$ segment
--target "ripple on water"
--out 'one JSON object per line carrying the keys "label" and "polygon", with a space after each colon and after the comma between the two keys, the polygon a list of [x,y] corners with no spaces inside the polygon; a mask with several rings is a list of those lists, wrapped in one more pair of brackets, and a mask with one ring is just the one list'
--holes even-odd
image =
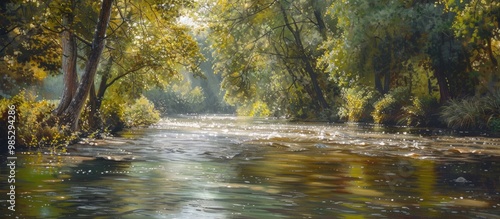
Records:
{"label": "ripple on water", "polygon": [[[20,207],[29,199],[31,208],[25,215],[43,212],[50,217],[180,218],[363,218],[423,218],[436,217],[493,218],[500,214],[499,197],[500,168],[498,160],[500,149],[499,138],[421,135],[407,128],[387,129],[383,127],[310,123],[292,123],[282,120],[268,120],[231,117],[197,116],[164,119],[156,127],[124,131],[123,136],[93,145],[76,145],[70,153],[58,156],[24,154],[27,166],[19,166],[20,188],[29,188],[29,191],[20,191],[19,202]],[[141,158],[125,162],[94,159],[99,156],[119,156],[133,155]],[[37,205],[38,202],[51,205]]]}

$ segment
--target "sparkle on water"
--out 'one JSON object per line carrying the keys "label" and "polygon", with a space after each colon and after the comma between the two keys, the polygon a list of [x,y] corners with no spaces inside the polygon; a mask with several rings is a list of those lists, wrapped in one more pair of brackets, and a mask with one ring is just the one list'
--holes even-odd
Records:
{"label": "sparkle on water", "polygon": [[[496,138],[442,135],[439,130],[413,129],[408,128],[390,129],[375,126],[351,124],[347,125],[316,123],[294,123],[283,120],[245,118],[229,116],[183,116],[164,119],[154,127],[124,131],[119,137],[70,146],[67,153],[56,155],[28,152],[18,152],[16,179],[16,212],[8,211],[8,202],[1,202],[1,216],[17,216],[22,218],[275,218],[500,218],[500,140]],[[5,161],[0,170],[1,179],[6,179],[8,174]],[[7,194],[7,180],[1,180],[1,193]]]}

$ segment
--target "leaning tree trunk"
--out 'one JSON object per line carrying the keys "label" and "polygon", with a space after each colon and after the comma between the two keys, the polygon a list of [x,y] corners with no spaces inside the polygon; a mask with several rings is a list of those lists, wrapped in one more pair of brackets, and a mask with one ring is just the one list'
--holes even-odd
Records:
{"label": "leaning tree trunk", "polygon": [[62,62],[63,80],[64,88],[62,96],[60,102],[58,106],[54,111],[57,116],[62,115],[64,111],[69,105],[72,99],[76,92],[78,80],[77,75],[76,69],[77,59],[77,48],[76,39],[74,35],[70,30],[70,26],[72,25],[74,18],[73,9],[71,12],[63,14],[62,23],[65,29],[61,34],[62,54]]}
{"label": "leaning tree trunk", "polygon": [[82,109],[89,94],[90,88],[93,83],[101,55],[102,52],[105,45],[105,37],[110,18],[113,0],[103,0],[102,3],[95,33],[93,39],[90,52],[86,63],[84,72],[81,81],[71,102],[60,117],[63,124],[69,125],[69,126],[72,131],[76,131],[78,127],[78,123]]}
{"label": "leaning tree trunk", "polygon": [[[305,70],[311,80],[312,88],[315,94],[317,100],[320,107],[324,110],[330,108],[324,96],[323,91],[320,86],[318,79],[318,75],[314,69],[313,65],[310,58],[305,49],[300,35],[300,28],[297,27],[297,22],[291,17],[293,23],[290,23],[288,15],[284,7],[280,1],[280,8],[284,19],[285,25],[292,34],[294,38],[297,47],[299,51],[301,56],[301,60],[303,61],[305,66]],[[294,24],[295,28],[291,25]]]}

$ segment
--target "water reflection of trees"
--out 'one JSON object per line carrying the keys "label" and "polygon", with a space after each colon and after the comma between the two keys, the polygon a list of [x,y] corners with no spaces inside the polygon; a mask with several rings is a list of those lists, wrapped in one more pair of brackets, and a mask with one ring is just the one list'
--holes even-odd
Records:
{"label": "water reflection of trees", "polygon": [[[18,196],[16,202],[17,215],[24,217],[69,217],[80,215],[89,217],[108,216],[147,217],[194,212],[206,215],[210,213],[222,218],[236,212],[245,217],[263,218],[292,216],[321,218],[344,217],[370,217],[374,214],[383,217],[397,218],[409,216],[434,217],[452,217],[454,211],[470,215],[500,213],[491,206],[500,202],[498,186],[500,168],[497,157],[480,156],[468,159],[417,159],[409,157],[383,156],[364,156],[327,148],[301,151],[286,151],[279,147],[250,157],[241,156],[228,160],[200,162],[186,161],[179,162],[150,161],[120,162],[97,160],[88,157],[66,156],[25,155],[18,157],[21,162],[18,167],[16,187]],[[466,181],[456,180],[462,176]],[[8,174],[3,171],[2,176]]]}
{"label": "water reflection of trees", "polygon": [[[90,157],[48,155],[34,154],[26,154],[17,157],[19,162],[17,167],[16,182],[16,216],[31,218],[59,218],[74,215],[78,212],[85,215],[85,211],[92,212],[94,216],[98,211],[100,215],[105,215],[111,213],[116,213],[100,209],[104,203],[117,202],[112,195],[112,189],[108,189],[114,184],[107,182],[100,183],[110,177],[118,177],[124,174],[130,163],[124,162],[97,161]],[[85,205],[87,203],[95,203],[95,206]],[[101,187],[94,186],[101,183]],[[113,174],[103,174],[104,172]]]}
{"label": "water reflection of trees", "polygon": [[[485,209],[490,208],[491,204],[499,201],[498,190],[495,184],[499,178],[499,165],[491,161],[473,162],[449,161],[445,163],[431,159],[416,159],[408,157],[388,157],[380,156],[374,157],[354,155],[338,151],[314,151],[268,153],[262,160],[246,163],[239,167],[239,178],[235,179],[234,183],[259,185],[260,191],[276,199],[290,199],[294,203],[293,207],[281,206],[289,211],[283,215],[319,216],[324,215],[340,217],[360,217],[369,216],[373,214],[388,217],[397,217],[413,215],[418,215],[428,217],[441,217],[452,216],[453,209],[467,211],[474,208]],[[453,180],[461,176],[470,179],[474,184],[456,184]],[[248,185],[249,190],[257,190]],[[485,192],[493,196],[484,196]]]}
{"label": "water reflection of trees", "polygon": [[75,212],[69,212],[68,215],[76,215],[76,211],[81,216],[91,217],[109,215],[116,215],[121,212],[116,208],[123,199],[122,197],[116,195],[117,188],[127,187],[126,183],[116,188],[117,179],[123,178],[127,176],[131,162],[121,162],[102,160],[89,160],[82,162],[71,168],[70,172],[71,178],[70,186],[65,191],[68,199],[57,202],[56,206],[66,209],[73,209]]}

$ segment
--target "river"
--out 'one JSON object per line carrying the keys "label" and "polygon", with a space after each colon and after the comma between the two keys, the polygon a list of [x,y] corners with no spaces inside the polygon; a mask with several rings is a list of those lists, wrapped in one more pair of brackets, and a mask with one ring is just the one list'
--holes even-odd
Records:
{"label": "river", "polygon": [[[65,153],[53,154],[37,151],[17,152],[15,183],[15,212],[8,209],[10,203],[1,201],[0,218],[124,218],[316,218],[500,218],[500,139],[462,134],[447,135],[439,130],[400,128],[386,128],[368,125],[292,122],[276,119],[257,119],[218,115],[214,116],[182,116],[164,119],[154,127],[127,130],[110,139],[86,142],[70,146]],[[8,162],[5,158],[0,167],[1,200],[9,199]]]}

